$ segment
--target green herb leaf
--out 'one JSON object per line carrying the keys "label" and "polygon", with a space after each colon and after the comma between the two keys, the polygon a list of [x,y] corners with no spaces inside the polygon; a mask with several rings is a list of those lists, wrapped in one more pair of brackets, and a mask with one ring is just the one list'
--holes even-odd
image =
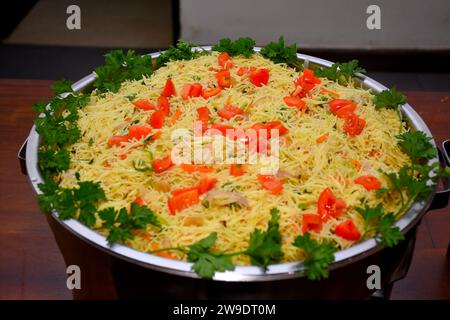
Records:
{"label": "green herb leaf", "polygon": [[175,46],[170,46],[169,49],[159,55],[157,59],[157,66],[160,67],[164,66],[167,62],[171,61],[180,60],[190,60],[197,57],[202,53],[198,52],[192,51],[193,45],[190,44],[180,39]]}
{"label": "green herb leaf", "polygon": [[102,227],[109,229],[109,233],[107,237],[108,242],[111,244],[115,242],[124,242],[128,239],[133,239],[134,235],[132,233],[133,230],[145,229],[149,223],[161,229],[161,224],[156,216],[151,209],[144,205],[142,206],[133,202],[130,206],[130,211],[129,215],[125,208],[121,208],[117,213],[113,208],[108,208],[103,210],[98,213],[99,216],[103,221]]}
{"label": "green herb leaf", "polygon": [[377,110],[383,108],[394,108],[398,107],[398,106],[406,103],[406,97],[402,94],[394,87],[390,89],[382,91],[376,94],[375,95],[373,102],[374,100],[375,107]]}
{"label": "green herb leaf", "polygon": [[246,253],[251,259],[251,263],[266,269],[269,264],[280,261],[283,256],[281,249],[281,234],[279,230],[279,221],[280,217],[278,208],[271,208],[271,219],[268,224],[268,229],[264,231],[257,229],[251,234],[249,244]]}
{"label": "green herb leaf", "polygon": [[363,67],[358,66],[359,62],[358,60],[350,60],[352,61],[342,63],[336,62],[330,67],[313,67],[314,72],[315,76],[320,77],[327,78],[333,81],[337,81],[341,84],[347,84],[352,77],[357,73],[365,73],[366,71]]}
{"label": "green herb leaf", "polygon": [[293,66],[299,69],[303,68],[301,64],[297,58],[297,47],[295,43],[290,46],[286,46],[283,37],[280,37],[278,42],[271,42],[261,49],[260,53],[265,57],[271,60],[275,63],[285,63],[289,65]]}
{"label": "green herb leaf", "polygon": [[72,85],[73,81],[63,79],[59,81],[54,83],[52,86],[52,88],[55,94],[57,95],[68,92],[73,92]]}
{"label": "green herb leaf", "polygon": [[255,45],[255,41],[248,37],[242,38],[242,37],[235,40],[236,41],[232,41],[228,38],[221,39],[217,45],[213,46],[212,50],[220,52],[227,52],[231,56],[235,56],[242,55],[248,58],[255,52],[253,50]]}
{"label": "green herb leaf", "polygon": [[427,136],[423,131],[417,131],[413,132],[409,131],[398,136],[399,144],[402,148],[410,157],[414,164],[417,160],[426,159],[430,159],[436,157],[437,153],[436,149],[430,142],[431,138]]}
{"label": "green herb leaf", "polygon": [[378,206],[374,207],[365,206],[364,208],[355,208],[356,211],[361,215],[365,222],[366,226],[366,232],[374,232],[375,234],[379,234],[379,240],[382,245],[388,247],[393,247],[399,242],[404,239],[404,237],[400,230],[395,224],[395,216],[391,213],[385,214],[383,206],[380,203]]}
{"label": "green herb leaf", "polygon": [[193,244],[188,246],[188,250],[187,257],[188,261],[193,262],[193,270],[200,276],[204,278],[210,279],[214,276],[215,272],[222,272],[228,270],[234,270],[234,266],[231,261],[231,256],[220,253],[213,253],[211,249],[217,239],[217,233],[213,232],[208,236]]}
{"label": "green herb leaf", "polygon": [[317,280],[327,278],[329,274],[329,266],[334,260],[334,253],[336,250],[336,246],[329,242],[324,242],[320,243],[316,240],[312,239],[309,233],[299,236],[294,240],[293,244],[294,246],[303,250],[306,256],[306,257],[303,263],[306,268],[306,275],[308,279],[313,280]]}
{"label": "green herb leaf", "polygon": [[126,54],[121,50],[115,50],[105,54],[105,65],[102,66],[95,69],[97,77],[93,85],[101,94],[108,91],[117,92],[120,88],[123,81],[128,80],[138,80],[144,78],[142,77],[151,75],[153,70],[152,65],[152,60],[151,56],[147,55],[142,56],[136,53],[132,50],[129,50]]}

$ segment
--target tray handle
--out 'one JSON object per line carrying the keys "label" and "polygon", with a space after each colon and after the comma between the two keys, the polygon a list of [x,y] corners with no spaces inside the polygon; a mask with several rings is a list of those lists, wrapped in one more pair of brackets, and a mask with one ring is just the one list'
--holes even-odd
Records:
{"label": "tray handle", "polygon": [[[445,178],[440,178],[445,188],[436,192],[432,202],[428,210],[428,211],[440,209],[444,208],[448,205],[450,193],[450,183],[449,179]],[[439,161],[440,159],[441,166],[446,168],[450,166],[450,139],[446,139],[442,144],[442,149],[438,147]]]}

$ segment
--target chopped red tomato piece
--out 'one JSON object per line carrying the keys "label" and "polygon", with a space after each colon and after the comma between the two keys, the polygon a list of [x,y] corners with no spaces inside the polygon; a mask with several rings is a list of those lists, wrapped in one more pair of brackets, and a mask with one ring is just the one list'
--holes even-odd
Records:
{"label": "chopped red tomato piece", "polygon": [[153,169],[155,173],[160,173],[165,171],[170,168],[173,164],[172,160],[170,155],[167,156],[161,159],[157,159],[153,160],[152,165]]}
{"label": "chopped red tomato piece", "polygon": [[204,99],[208,99],[216,95],[221,94],[219,93],[223,90],[222,89],[221,87],[211,88],[213,89],[203,90],[202,92],[202,96]]}
{"label": "chopped red tomato piece", "polygon": [[267,84],[269,80],[269,70],[267,69],[258,69],[253,71],[252,71],[250,75],[250,82],[255,85],[255,86],[260,87],[263,85],[267,85]]}
{"label": "chopped red tomato piece", "polygon": [[187,191],[174,196],[168,199],[168,205],[170,214],[174,215],[175,213],[183,210],[187,208],[195,205],[199,203],[200,201],[198,191],[197,189],[192,189],[194,190]]}
{"label": "chopped red tomato piece", "polygon": [[233,64],[232,59],[227,52],[222,52],[218,57],[218,64],[225,69],[229,69],[231,68]]}
{"label": "chopped red tomato piece", "polygon": [[296,107],[300,109],[306,108],[306,105],[305,101],[298,97],[294,96],[287,96],[283,98],[283,99],[287,106]]}
{"label": "chopped red tomato piece", "polygon": [[165,86],[162,93],[162,96],[169,97],[170,97],[176,94],[175,87],[171,79],[167,79]]}
{"label": "chopped red tomato piece", "polygon": [[111,146],[121,146],[121,144],[129,141],[129,140],[128,136],[113,136],[108,139],[108,144]]}
{"label": "chopped red tomato piece", "polygon": [[160,96],[157,100],[158,109],[162,111],[166,116],[170,114],[170,105],[167,97],[163,96]]}
{"label": "chopped red tomato piece", "polygon": [[257,176],[258,180],[264,189],[268,190],[269,191],[273,194],[278,194],[282,192],[283,188],[283,182],[277,179],[276,176],[272,175],[264,175],[258,174]]}
{"label": "chopped red tomato piece", "polygon": [[241,76],[252,73],[252,72],[256,71],[256,68],[254,67],[240,67],[237,72],[236,74],[239,76]]}
{"label": "chopped red tomato piece", "polygon": [[151,130],[152,129],[141,125],[133,125],[129,127],[128,139],[130,140],[134,138],[135,139],[139,140],[146,137],[150,134]]}
{"label": "chopped red tomato piece", "polygon": [[304,97],[313,89],[315,85],[321,83],[320,79],[316,78],[312,69],[305,69],[303,72],[302,76],[299,77],[294,83],[296,87],[296,89],[292,95],[299,95],[300,97]]}
{"label": "chopped red tomato piece", "polygon": [[183,99],[186,100],[189,98],[192,86],[192,84],[184,84],[181,90],[180,94]]}
{"label": "chopped red tomato piece", "polygon": [[356,110],[356,105],[353,101],[349,100],[340,99],[336,99],[329,102],[330,112],[331,112],[341,118],[345,118]]}
{"label": "chopped red tomato piece", "polygon": [[349,219],[342,222],[338,225],[336,227],[334,231],[335,234],[345,239],[353,241],[356,241],[360,239],[361,235],[360,231],[357,228],[351,219]]}
{"label": "chopped red tomato piece", "polygon": [[362,176],[355,179],[354,182],[356,184],[362,185],[367,191],[377,190],[381,188],[381,183],[375,176],[367,175],[366,176]]}
{"label": "chopped red tomato piece", "polygon": [[265,124],[265,128],[268,130],[267,134],[268,138],[271,138],[272,136],[271,130],[278,130],[279,137],[288,133],[288,129],[285,127],[283,125],[280,121],[270,121]]}
{"label": "chopped red tomato piece", "polygon": [[241,176],[245,173],[245,169],[243,165],[244,164],[231,164],[230,169],[230,173],[231,175],[236,177]]}
{"label": "chopped red tomato piece", "polygon": [[216,77],[218,82],[219,87],[223,88],[227,88],[232,86],[235,81],[233,77],[230,75],[230,71],[228,70],[222,70],[216,73]]}
{"label": "chopped red tomato piece", "polygon": [[171,191],[171,194],[175,196],[187,192],[194,190],[197,190],[198,192],[198,186],[191,186],[189,187],[188,187],[177,189]]}
{"label": "chopped red tomato piece", "polygon": [[325,188],[321,193],[318,200],[318,212],[322,220],[325,221],[332,217],[336,218],[340,216],[344,211],[346,207],[344,200],[335,198],[333,193],[330,188]]}
{"label": "chopped red tomato piece", "polygon": [[345,119],[344,127],[343,128],[346,133],[351,136],[355,136],[360,134],[363,130],[366,124],[366,121],[355,114],[354,113],[350,113]]}
{"label": "chopped red tomato piece", "polygon": [[133,202],[138,204],[139,206],[143,206],[144,204],[143,199],[140,197],[136,197],[133,201]]}
{"label": "chopped red tomato piece", "polygon": [[190,93],[189,92],[190,97],[200,97],[202,93],[202,89],[203,89],[201,84],[199,83],[194,83],[191,88]]}
{"label": "chopped red tomato piece", "polygon": [[158,129],[162,128],[164,121],[165,117],[165,113],[161,110],[156,110],[151,116],[148,122],[153,128]]}
{"label": "chopped red tomato piece", "polygon": [[156,109],[156,106],[152,103],[146,99],[140,99],[131,103],[136,107],[136,108],[147,111]]}
{"label": "chopped red tomato piece", "polygon": [[302,229],[303,233],[306,233],[312,231],[320,232],[322,228],[322,222],[321,217],[317,214],[303,214],[302,219]]}
{"label": "chopped red tomato piece", "polygon": [[213,189],[217,182],[217,179],[208,177],[205,176],[200,179],[200,182],[198,186],[198,191],[199,195],[201,195],[207,192],[212,189]]}
{"label": "chopped red tomato piece", "polygon": [[201,107],[197,108],[198,119],[204,123],[207,123],[210,118],[210,111],[208,107],[206,106]]}
{"label": "chopped red tomato piece", "polygon": [[235,106],[229,105],[227,104],[226,106],[216,112],[221,117],[227,120],[229,120],[235,116],[241,114],[243,114],[244,111],[240,108]]}

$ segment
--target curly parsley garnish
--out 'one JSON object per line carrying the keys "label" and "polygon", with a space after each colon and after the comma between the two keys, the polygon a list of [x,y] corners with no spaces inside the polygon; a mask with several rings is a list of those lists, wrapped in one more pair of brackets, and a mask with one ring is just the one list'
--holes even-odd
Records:
{"label": "curly parsley garnish", "polygon": [[241,37],[233,41],[228,38],[223,38],[211,49],[214,51],[223,52],[227,52],[231,56],[235,56],[242,55],[248,59],[254,52],[253,50],[255,45],[255,41],[248,37],[243,38]]}
{"label": "curly parsley garnish", "polygon": [[308,279],[313,280],[318,280],[323,279],[328,277],[329,273],[329,266],[334,260],[334,252],[337,250],[335,245],[330,242],[325,242],[320,243],[312,238],[308,232],[306,234],[299,236],[294,240],[293,245],[298,248],[303,250],[306,256],[303,263],[306,268],[305,273]]}
{"label": "curly parsley garnish", "polygon": [[398,107],[398,106],[406,103],[406,97],[401,93],[394,87],[390,89],[382,91],[376,94],[375,95],[373,102],[374,100],[375,107],[377,110],[383,108],[394,108]]}

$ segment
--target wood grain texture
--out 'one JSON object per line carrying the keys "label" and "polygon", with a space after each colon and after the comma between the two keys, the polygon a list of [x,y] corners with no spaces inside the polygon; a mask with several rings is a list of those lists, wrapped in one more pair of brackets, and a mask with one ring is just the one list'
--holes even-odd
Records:
{"label": "wood grain texture", "polygon": [[[75,292],[74,298],[87,298],[108,299],[116,297],[114,283],[109,272],[110,264],[108,256],[94,253],[88,244],[66,255],[64,260],[58,248],[46,217],[39,211],[34,194],[26,176],[21,175],[17,154],[22,142],[26,139],[35,116],[31,109],[33,102],[51,97],[50,82],[39,80],[18,80],[0,79],[0,106],[2,113],[0,120],[0,146],[1,154],[0,171],[0,246],[0,299],[70,299],[74,296],[66,287],[65,265],[77,263],[79,259],[90,260],[90,268],[83,270],[82,290]],[[450,209],[446,208],[428,213],[420,226],[413,261],[407,277],[395,284],[392,294],[392,299],[450,299],[450,262],[445,253],[450,239]],[[450,92],[407,92],[408,101],[419,113],[428,125],[439,144],[445,139],[450,137]],[[50,221],[57,237],[66,238],[66,246],[77,239],[63,229],[54,222]],[[61,249],[68,251],[67,247],[60,242]]]}

